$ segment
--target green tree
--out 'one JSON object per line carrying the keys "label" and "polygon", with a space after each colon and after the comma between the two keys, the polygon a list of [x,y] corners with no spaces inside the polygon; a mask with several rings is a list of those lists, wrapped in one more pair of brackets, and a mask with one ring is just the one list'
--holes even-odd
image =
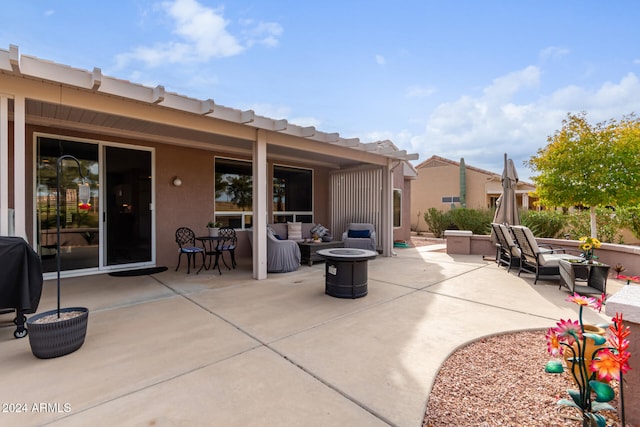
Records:
{"label": "green tree", "polygon": [[564,207],[581,206],[590,208],[590,228],[592,237],[597,237],[596,216],[596,208],[609,206],[620,207],[636,205],[640,202],[640,121],[632,115],[624,117],[621,121],[611,120],[592,125],[587,120],[585,112],[578,114],[568,114],[561,129],[548,138],[547,146],[538,150],[536,155],[530,158],[527,164],[538,175],[533,177],[540,203],[549,207],[559,206]]}
{"label": "green tree", "polygon": [[231,200],[234,203],[244,211],[245,208],[252,206],[252,177],[245,175],[235,175],[227,178],[228,183],[227,190]]}

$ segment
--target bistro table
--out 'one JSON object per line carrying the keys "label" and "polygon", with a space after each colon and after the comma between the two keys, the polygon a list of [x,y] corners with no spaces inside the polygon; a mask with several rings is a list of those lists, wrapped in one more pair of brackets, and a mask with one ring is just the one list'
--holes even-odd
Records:
{"label": "bistro table", "polygon": [[377,252],[369,250],[352,248],[333,248],[320,250],[316,253],[326,259],[325,270],[325,293],[331,296],[342,298],[359,298],[368,294],[368,260],[373,259],[377,256]]}
{"label": "bistro table", "polygon": [[[205,260],[200,268],[196,274],[198,274],[204,267],[207,271],[211,268],[217,268],[221,276],[220,264],[219,266],[219,259],[222,252],[221,247],[224,243],[226,237],[220,236],[200,236],[195,239],[201,242],[205,251],[205,258],[208,258],[208,266],[206,260]],[[212,258],[215,254],[215,262],[213,263],[213,267],[211,266],[212,262]]]}
{"label": "bistro table", "polygon": [[576,292],[580,294],[599,294],[606,293],[606,286],[609,268],[609,265],[597,262],[577,261],[559,260],[559,270],[561,278],[559,289],[564,285],[568,288],[571,293]]}

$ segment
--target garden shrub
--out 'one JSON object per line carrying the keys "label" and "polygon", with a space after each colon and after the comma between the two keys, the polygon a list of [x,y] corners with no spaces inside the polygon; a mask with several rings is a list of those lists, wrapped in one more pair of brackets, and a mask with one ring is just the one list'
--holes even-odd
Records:
{"label": "garden shrub", "polygon": [[448,212],[442,212],[437,209],[432,207],[424,214],[424,218],[425,222],[429,228],[429,230],[433,233],[434,237],[439,238],[443,237],[443,234],[446,229],[450,228],[451,223],[451,219]]}
{"label": "garden shrub", "polygon": [[621,220],[622,226],[628,228],[636,238],[640,239],[640,206],[633,207],[619,208],[616,212],[619,216]]}
{"label": "garden shrub", "polygon": [[493,220],[494,213],[493,210],[487,209],[478,209],[459,208],[455,209],[452,209],[449,213],[451,220],[459,230],[470,230],[474,234],[486,235],[490,233],[490,225]]}
{"label": "garden shrub", "polygon": [[[622,225],[622,219],[613,210],[605,208],[596,208],[596,217],[597,237],[601,242],[618,243],[623,243],[623,238],[620,232]],[[568,216],[568,225],[567,232],[571,240],[577,240],[581,237],[590,235],[590,214],[588,210],[579,212],[575,212]]]}
{"label": "garden shrub", "polygon": [[536,237],[549,238],[563,238],[563,230],[566,228],[568,219],[566,215],[559,211],[548,210],[536,211],[522,210],[520,213],[521,224],[529,228]]}

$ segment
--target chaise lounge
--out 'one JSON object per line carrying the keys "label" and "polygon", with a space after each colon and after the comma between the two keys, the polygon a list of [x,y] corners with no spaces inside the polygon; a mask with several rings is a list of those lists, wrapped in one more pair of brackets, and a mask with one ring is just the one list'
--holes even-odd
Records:
{"label": "chaise lounge", "polygon": [[562,248],[555,248],[550,251],[545,251],[538,246],[537,242],[530,229],[524,226],[511,226],[511,230],[521,251],[520,268],[518,274],[519,277],[523,270],[535,274],[534,284],[536,284],[540,275],[559,275],[559,261],[563,259],[566,260],[581,260],[581,257],[559,252],[567,252]]}

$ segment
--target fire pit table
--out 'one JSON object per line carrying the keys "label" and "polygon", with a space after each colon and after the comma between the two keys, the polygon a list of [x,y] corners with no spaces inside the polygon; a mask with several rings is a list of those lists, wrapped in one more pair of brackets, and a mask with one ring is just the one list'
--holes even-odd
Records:
{"label": "fire pit table", "polygon": [[376,252],[369,250],[350,248],[333,248],[320,250],[316,253],[326,259],[325,268],[326,277],[325,286],[325,293],[331,296],[342,298],[359,298],[368,294],[368,260],[373,259],[377,256]]}

